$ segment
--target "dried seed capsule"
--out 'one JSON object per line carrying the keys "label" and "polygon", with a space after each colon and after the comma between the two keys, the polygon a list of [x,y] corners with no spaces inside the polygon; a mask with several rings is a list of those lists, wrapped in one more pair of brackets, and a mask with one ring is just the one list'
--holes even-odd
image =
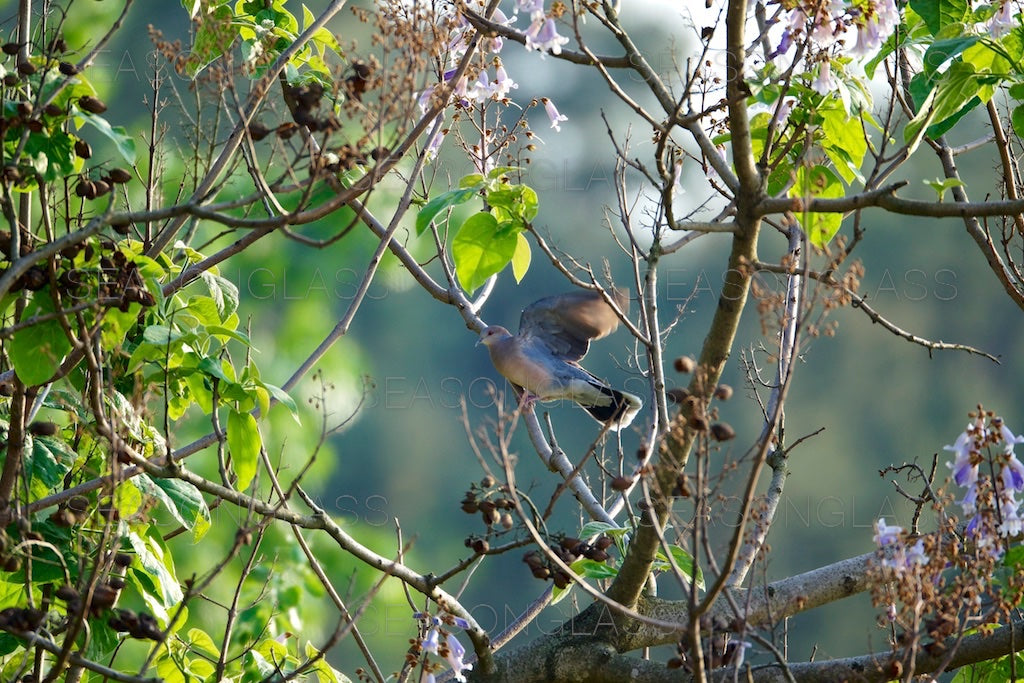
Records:
{"label": "dried seed capsule", "polygon": [[728,424],[719,422],[711,425],[711,436],[717,441],[721,442],[730,440],[736,437],[736,431]]}
{"label": "dried seed capsule", "polygon": [[682,356],[675,359],[673,366],[676,371],[682,373],[688,373],[692,372],[695,366],[695,362],[693,358],[686,356]]}
{"label": "dried seed capsule", "polygon": [[36,436],[53,436],[58,432],[58,427],[55,423],[47,421],[33,421],[27,428],[30,433]]}
{"label": "dried seed capsule", "polygon": [[77,66],[69,62],[61,61],[58,67],[60,73],[67,76],[71,76],[77,74],[78,70]]}
{"label": "dried seed capsule", "polygon": [[102,114],[107,110],[107,106],[99,99],[90,95],[79,97],[78,106],[85,111],[95,114]]}
{"label": "dried seed capsule", "polygon": [[77,156],[83,159],[89,159],[92,155],[92,151],[90,146],[85,140],[79,139],[74,143],[74,149]]}
{"label": "dried seed capsule", "polygon": [[129,182],[132,177],[130,173],[124,169],[120,168],[114,168],[109,171],[108,176],[109,182],[121,184]]}

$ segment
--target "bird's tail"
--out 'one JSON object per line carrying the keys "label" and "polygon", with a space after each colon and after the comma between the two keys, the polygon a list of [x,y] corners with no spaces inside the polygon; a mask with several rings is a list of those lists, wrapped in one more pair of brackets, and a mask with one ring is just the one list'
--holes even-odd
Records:
{"label": "bird's tail", "polygon": [[592,383],[595,388],[609,400],[601,405],[581,405],[594,419],[603,424],[608,422],[610,431],[617,431],[630,425],[640,410],[643,404],[640,398],[632,394],[624,392],[598,384]]}

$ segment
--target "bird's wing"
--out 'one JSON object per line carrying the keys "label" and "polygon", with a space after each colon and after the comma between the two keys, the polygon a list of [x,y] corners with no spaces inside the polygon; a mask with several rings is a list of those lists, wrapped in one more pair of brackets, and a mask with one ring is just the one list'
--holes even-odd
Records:
{"label": "bird's wing", "polygon": [[[566,361],[577,361],[583,358],[588,350],[590,341],[608,335],[617,327],[619,320],[613,308],[606,303],[599,292],[581,290],[540,299],[529,306],[521,314],[519,337],[526,339],[536,339],[548,349],[555,358]],[[622,312],[627,314],[629,301],[626,292],[614,289],[613,297]]]}

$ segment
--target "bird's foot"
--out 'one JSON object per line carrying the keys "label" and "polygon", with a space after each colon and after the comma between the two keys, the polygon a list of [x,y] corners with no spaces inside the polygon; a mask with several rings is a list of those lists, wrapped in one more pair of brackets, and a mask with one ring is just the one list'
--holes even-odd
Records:
{"label": "bird's foot", "polygon": [[520,397],[519,406],[520,411],[524,413],[532,412],[534,403],[539,399],[537,397],[524,390]]}

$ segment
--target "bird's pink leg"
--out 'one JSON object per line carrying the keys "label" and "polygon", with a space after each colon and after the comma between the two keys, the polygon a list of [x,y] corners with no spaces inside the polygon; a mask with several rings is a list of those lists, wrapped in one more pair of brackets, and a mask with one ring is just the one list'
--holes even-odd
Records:
{"label": "bird's pink leg", "polygon": [[518,405],[520,412],[530,412],[533,408],[533,404],[537,401],[537,397],[531,394],[524,388],[520,395]]}

